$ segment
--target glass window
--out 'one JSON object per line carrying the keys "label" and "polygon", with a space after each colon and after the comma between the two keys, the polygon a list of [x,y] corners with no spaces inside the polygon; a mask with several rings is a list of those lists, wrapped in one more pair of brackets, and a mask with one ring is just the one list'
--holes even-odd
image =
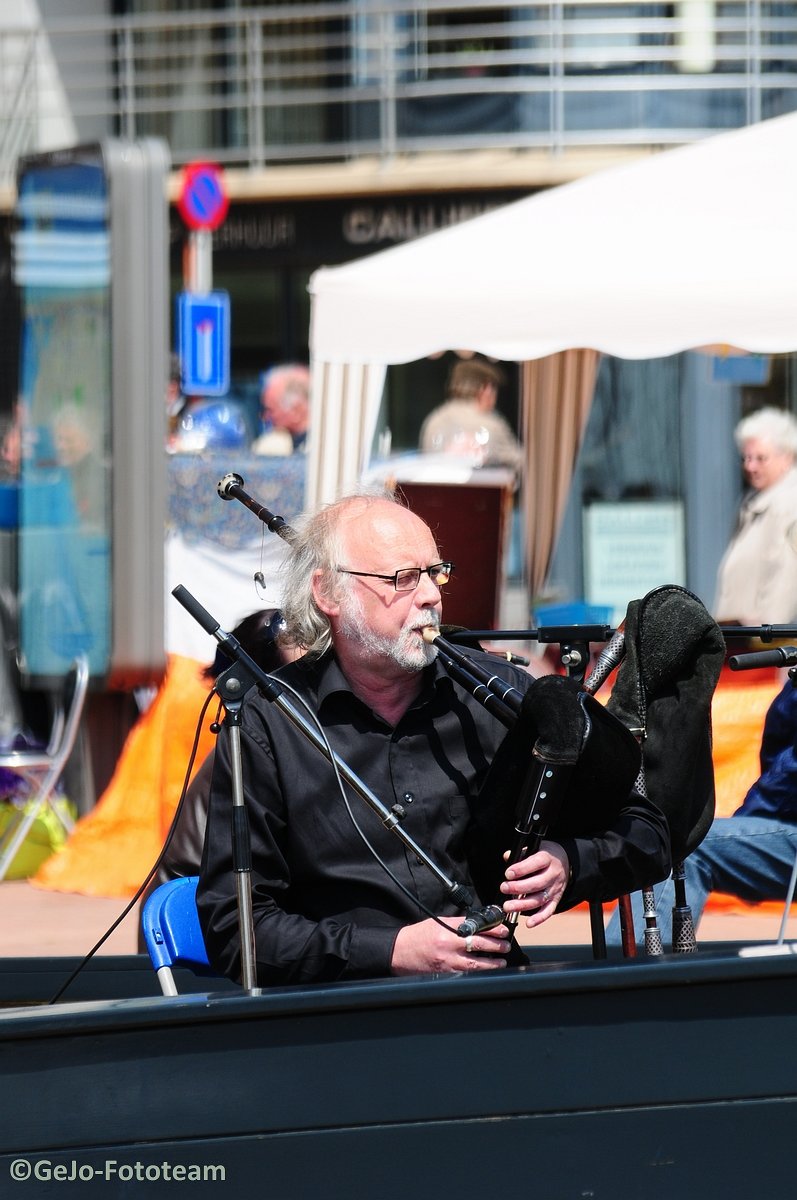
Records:
{"label": "glass window", "polygon": [[19,445],[19,568],[20,636],[23,667],[31,677],[61,676],[76,653],[87,653],[92,674],[104,674],[109,666],[111,593],[110,558],[111,509],[110,426],[111,399],[110,248],[107,182],[102,162],[88,158],[70,166],[31,165],[21,173],[18,190],[14,269],[22,304],[22,341],[19,402],[15,416]]}

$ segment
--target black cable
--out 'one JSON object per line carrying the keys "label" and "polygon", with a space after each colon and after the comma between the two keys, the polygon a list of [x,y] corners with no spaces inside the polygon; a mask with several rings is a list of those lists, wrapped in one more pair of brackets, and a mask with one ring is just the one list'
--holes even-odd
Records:
{"label": "black cable", "polygon": [[47,1003],[51,1005],[58,1001],[88,963],[128,915],[145,892],[160,866],[171,842],[185,798],[198,748],[204,718],[215,692],[212,688],[203,704],[198,720],[194,739],[180,797],[169,832],[162,848],[155,862],[142,883],[121,913],[80,962],[55,994]]}
{"label": "black cable", "polygon": [[410,902],[414,904],[425,914],[449,932],[453,932],[452,928],[424,904],[418,896],[414,894],[404,885],[378,853],[359,824],[352,809],[350,800],[346,793],[344,782],[340,775],[334,753],[325,730],[316,714],[302,695],[281,678],[279,683],[300,702],[317,728],[327,750],[341,797],[352,825],[368,851],[377,863]]}

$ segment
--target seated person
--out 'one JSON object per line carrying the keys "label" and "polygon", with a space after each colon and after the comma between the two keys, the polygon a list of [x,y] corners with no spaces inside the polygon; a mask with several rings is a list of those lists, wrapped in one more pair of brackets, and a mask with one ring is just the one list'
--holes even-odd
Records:
{"label": "seated person", "polygon": [[[384,494],[348,496],[306,519],[291,545],[284,584],[286,637],[307,650],[303,657],[274,673],[306,702],[338,755],[381,802],[401,815],[402,825],[449,878],[472,888],[473,879],[465,848],[472,807],[506,730],[472,694],[456,686],[422,631],[438,629],[442,611],[441,590],[451,574],[426,523],[392,498]],[[463,917],[440,878],[417,860],[364,802],[341,795],[333,769],[284,714],[252,690],[241,712],[242,776],[252,844],[252,896],[257,984],[273,985],[425,973],[493,970],[526,960],[503,923],[465,939],[455,932]],[[583,899],[605,899],[664,876],[669,868],[668,830],[662,812],[628,786],[611,827],[589,836],[544,840],[538,850],[505,869],[496,868],[504,911],[524,918],[531,929]],[[207,830],[196,902],[210,960],[217,972],[239,979],[241,973],[235,867],[231,838],[232,770],[230,735],[223,727],[216,745]],[[491,668],[523,692],[535,682],[529,674],[490,659]]]}
{"label": "seated person", "polygon": [[[732,817],[714,819],[704,839],[684,862],[686,900],[696,929],[709,895],[714,890],[753,903],[768,900],[785,900],[797,851],[797,689],[789,681],[771,703],[765,719],[760,753],[761,773]],[[669,880],[655,886],[657,922],[665,948],[671,944],[674,884]],[[644,918],[641,894],[631,896],[635,941],[644,946]],[[607,927],[607,944],[621,946],[620,915],[615,911]]]}

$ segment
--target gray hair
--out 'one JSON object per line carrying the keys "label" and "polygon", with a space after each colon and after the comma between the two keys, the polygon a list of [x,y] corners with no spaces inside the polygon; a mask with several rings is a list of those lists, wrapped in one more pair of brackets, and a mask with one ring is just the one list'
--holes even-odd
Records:
{"label": "gray hair", "polygon": [[742,450],[744,442],[750,439],[758,439],[771,443],[777,450],[797,457],[797,418],[788,411],[770,406],[761,408],[741,420],[734,429],[734,437],[738,448]]}
{"label": "gray hair", "polygon": [[355,503],[365,509],[377,502],[388,502],[404,507],[392,491],[380,486],[376,488],[363,488],[324,506],[315,513],[299,519],[283,573],[283,600],[281,609],[286,625],[285,640],[295,646],[303,648],[308,657],[319,657],[331,646],[331,627],[328,617],[317,606],[313,592],[313,580],[316,572],[321,570],[324,589],[330,599],[339,600],[352,585],[351,577],[334,571],[342,556],[341,518]]}

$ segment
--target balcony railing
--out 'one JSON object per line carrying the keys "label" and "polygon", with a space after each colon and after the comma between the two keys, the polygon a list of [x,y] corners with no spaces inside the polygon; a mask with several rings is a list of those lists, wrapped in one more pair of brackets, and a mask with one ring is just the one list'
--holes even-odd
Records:
{"label": "balcony railing", "polygon": [[215,12],[47,22],[43,29],[0,27],[0,168],[8,178],[18,153],[111,135],[166,137],[176,164],[200,157],[243,166],[338,160],[430,150],[536,148],[554,153],[570,147],[670,145],[797,109],[797,4],[744,0],[688,0],[673,4],[585,0],[580,3],[527,3],[360,0],[307,3],[292,3]]}

